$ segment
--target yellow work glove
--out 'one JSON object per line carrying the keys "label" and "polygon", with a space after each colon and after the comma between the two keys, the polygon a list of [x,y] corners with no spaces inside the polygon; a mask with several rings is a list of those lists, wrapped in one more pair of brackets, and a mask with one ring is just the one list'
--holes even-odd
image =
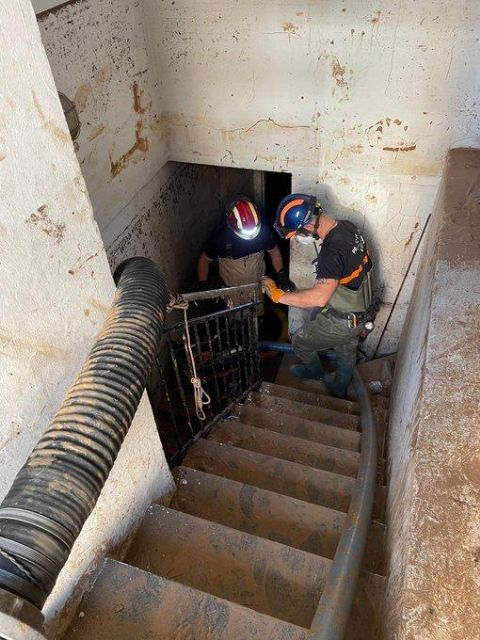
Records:
{"label": "yellow work glove", "polygon": [[272,278],[265,276],[261,278],[262,291],[275,303],[278,303],[284,295],[286,293],[278,287]]}

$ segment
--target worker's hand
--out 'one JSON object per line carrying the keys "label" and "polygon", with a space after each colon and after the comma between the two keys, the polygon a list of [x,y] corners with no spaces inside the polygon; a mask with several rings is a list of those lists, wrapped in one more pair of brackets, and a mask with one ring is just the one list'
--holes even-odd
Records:
{"label": "worker's hand", "polygon": [[278,303],[281,299],[285,293],[285,292],[278,288],[276,284],[272,278],[265,276],[261,278],[262,291],[267,294],[267,295],[273,302]]}
{"label": "worker's hand", "polygon": [[278,287],[284,291],[296,291],[296,286],[289,278],[285,270],[283,269],[277,273],[277,281]]}

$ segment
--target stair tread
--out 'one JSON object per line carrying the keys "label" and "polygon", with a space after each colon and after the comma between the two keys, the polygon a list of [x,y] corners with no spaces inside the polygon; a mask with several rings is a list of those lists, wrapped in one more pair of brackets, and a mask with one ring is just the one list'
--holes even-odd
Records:
{"label": "stair tread", "polygon": [[[234,481],[185,467],[178,467],[173,471],[177,486],[177,490],[173,497],[171,507],[178,510],[249,533],[331,559],[334,555],[346,518],[346,514],[326,507],[302,501],[243,483]],[[370,528],[363,570],[384,574],[384,544],[385,526],[374,521]]]}
{"label": "stair tread", "polygon": [[296,416],[293,421],[291,415],[270,409],[266,410],[251,404],[238,405],[232,413],[240,418],[241,422],[261,428],[265,428],[308,440],[354,451],[360,451],[361,432],[356,431]]}
{"label": "stair tread", "polygon": [[289,386],[281,385],[275,383],[263,382],[260,388],[260,392],[264,394],[269,394],[276,397],[283,397],[307,404],[328,408],[347,413],[358,415],[360,414],[360,407],[358,403],[348,400],[325,395],[311,391],[293,388]]}
{"label": "stair tread", "polygon": [[149,640],[223,640],[258,638],[269,640],[308,640],[308,635],[304,629],[254,611],[247,608],[117,561],[107,558],[92,589],[84,598],[80,610],[65,637],[69,640]]}
{"label": "stair tread", "polygon": [[[348,509],[355,486],[356,479],[315,468],[226,444],[222,444],[201,437],[192,447],[183,461],[183,466],[216,475],[302,500],[344,512]],[[373,518],[384,523],[386,490],[384,486],[378,486],[376,491]]]}
{"label": "stair tread", "polygon": [[[148,510],[132,544],[125,562],[144,570],[218,597],[252,609],[258,612],[309,629],[332,565],[330,560],[243,532],[159,505],[152,505]],[[360,577],[357,599],[352,612],[353,619],[359,619],[364,615],[363,610],[368,604],[366,597],[372,584],[381,587],[384,583],[380,576],[363,572]]]}
{"label": "stair tread", "polygon": [[310,405],[284,398],[274,397],[257,392],[251,392],[245,401],[245,404],[253,404],[268,410],[279,412],[283,412],[290,415],[324,423],[348,429],[357,430],[360,425],[360,417],[352,414],[343,413],[335,410]]}
{"label": "stair tread", "polygon": [[179,511],[153,504],[149,509],[133,541],[125,561],[134,566],[205,592],[250,608],[256,611],[302,627],[309,628],[330,570],[331,561],[302,551]]}
{"label": "stair tread", "polygon": [[208,439],[232,445],[305,465],[334,472],[346,476],[355,477],[358,471],[360,454],[356,452],[309,441],[286,434],[260,428],[234,420],[219,422],[210,433]]}

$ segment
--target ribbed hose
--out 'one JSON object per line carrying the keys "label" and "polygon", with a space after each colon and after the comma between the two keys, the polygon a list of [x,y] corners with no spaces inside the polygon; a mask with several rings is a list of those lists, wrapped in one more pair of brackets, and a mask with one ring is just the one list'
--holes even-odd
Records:
{"label": "ribbed hose", "polygon": [[133,258],[122,270],[113,304],[104,326],[75,382],[68,392],[62,406],[16,478],[0,509],[0,588],[15,593],[40,608],[51,591],[77,537],[97,501],[135,414],[151,368],[162,331],[169,296],[164,280],[153,263],[145,258]]}

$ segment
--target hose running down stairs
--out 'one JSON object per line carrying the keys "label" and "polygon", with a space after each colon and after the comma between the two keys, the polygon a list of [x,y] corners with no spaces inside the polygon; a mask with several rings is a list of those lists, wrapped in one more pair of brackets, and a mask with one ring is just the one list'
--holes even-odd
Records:
{"label": "hose running down stairs", "polygon": [[[116,294],[105,324],[75,382],[68,392],[62,405],[16,478],[9,492],[0,507],[0,595],[11,595],[40,609],[49,595],[78,535],[95,504],[110,472],[138,407],[162,332],[169,295],[163,278],[154,264],[145,258],[134,258],[126,263],[120,275]],[[0,627],[0,639],[5,631]]]}

